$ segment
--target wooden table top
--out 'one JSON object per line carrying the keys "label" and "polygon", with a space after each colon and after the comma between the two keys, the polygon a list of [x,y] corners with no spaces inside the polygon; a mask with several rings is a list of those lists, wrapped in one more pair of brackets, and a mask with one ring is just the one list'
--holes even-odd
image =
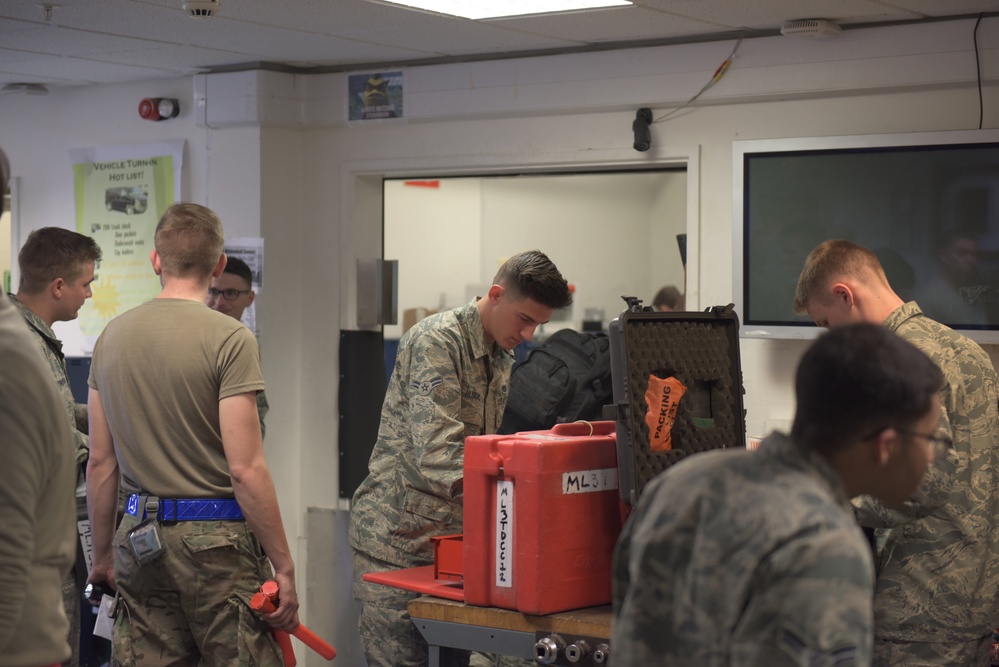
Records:
{"label": "wooden table top", "polygon": [[408,608],[410,615],[415,619],[435,620],[515,631],[534,632],[543,631],[602,638],[610,638],[611,605],[603,605],[540,616],[524,614],[518,611],[489,607],[472,606],[459,602],[431,596],[422,596],[410,602]]}

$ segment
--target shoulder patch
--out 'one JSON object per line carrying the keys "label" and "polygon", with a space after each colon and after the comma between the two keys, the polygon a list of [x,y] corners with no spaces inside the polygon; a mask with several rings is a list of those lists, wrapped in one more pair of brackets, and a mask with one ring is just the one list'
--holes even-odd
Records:
{"label": "shoulder patch", "polygon": [[410,386],[421,395],[428,395],[438,386],[442,383],[442,376],[438,376],[428,381],[413,381]]}
{"label": "shoulder patch", "polygon": [[851,645],[841,646],[828,651],[820,651],[811,647],[799,636],[793,631],[785,627],[778,630],[778,644],[783,650],[794,658],[796,664],[806,667],[852,667],[856,665],[857,647]]}

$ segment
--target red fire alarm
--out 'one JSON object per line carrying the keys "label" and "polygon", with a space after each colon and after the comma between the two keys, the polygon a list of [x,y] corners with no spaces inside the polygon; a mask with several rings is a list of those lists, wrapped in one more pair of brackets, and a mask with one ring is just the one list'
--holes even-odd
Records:
{"label": "red fire alarm", "polygon": [[139,116],[147,120],[158,121],[176,117],[179,113],[179,104],[177,99],[171,98],[143,98],[138,107]]}

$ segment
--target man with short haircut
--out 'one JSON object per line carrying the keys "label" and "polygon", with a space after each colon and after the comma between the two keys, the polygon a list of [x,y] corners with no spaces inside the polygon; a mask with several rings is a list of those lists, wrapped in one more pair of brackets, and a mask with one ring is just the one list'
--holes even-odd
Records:
{"label": "man with short haircut", "polygon": [[[224,272],[219,276],[213,279],[208,291],[206,303],[209,307],[222,313],[241,321],[244,311],[254,303],[255,293],[252,287],[252,273],[248,265],[241,259],[234,257],[228,257]],[[258,414],[262,436],[266,434],[265,419],[269,406],[264,391],[257,393],[257,404]]]}
{"label": "man with short haircut", "polygon": [[[35,348],[37,344],[11,300],[0,297],[0,438],[0,468],[3,472],[0,484],[0,584],[4,600],[0,608],[0,663],[30,667],[51,666],[70,659],[73,653],[67,641],[70,631],[60,590],[76,556],[73,487],[78,468],[75,464],[71,424],[65,419],[52,417],[64,410],[64,402],[52,380],[51,373]],[[0,194],[6,191],[10,170],[5,153],[0,149]]]}
{"label": "man with short haircut", "polygon": [[[463,446],[466,437],[497,432],[506,404],[513,359],[511,351],[519,343],[532,338],[538,326],[549,321],[553,312],[572,303],[568,283],[545,253],[535,250],[514,255],[501,266],[485,296],[455,309],[432,315],[413,326],[400,340],[398,354],[383,405],[379,434],[369,462],[369,474],[353,496],[349,536],[353,551],[354,595],[363,605],[358,625],[369,667],[412,667],[428,664],[428,646],[409,618],[406,605],[418,594],[362,581],[365,573],[426,565],[433,562],[433,537],[462,531],[463,499]],[[468,662],[467,653],[459,659]]]}
{"label": "man with short haircut", "polygon": [[[91,454],[88,470],[88,505],[92,522],[94,551],[90,581],[115,585],[121,599],[114,627],[113,653],[116,665],[151,667],[174,665],[283,665],[283,660],[267,624],[290,632],[299,625],[295,573],[271,477],[264,457],[255,399],[264,386],[256,340],[246,326],[203,305],[212,279],[221,275],[226,262],[221,221],[212,210],[189,202],[169,206],[156,227],[150,260],[163,288],[157,297],[118,316],[108,324],[96,343],[89,382]],[[248,608],[250,598],[263,582],[273,577],[280,587],[280,601],[276,611],[258,618]],[[127,498],[125,513],[115,533],[119,481]]]}
{"label": "man with short haircut", "polygon": [[794,303],[795,312],[806,313],[820,327],[836,327],[858,322],[882,325],[918,347],[940,368],[945,381],[940,393],[944,415],[934,437],[953,439],[953,451],[932,466],[918,494],[909,499],[902,509],[888,507],[870,496],[856,500],[858,519],[863,526],[875,529],[877,584],[875,595],[875,666],[904,665],[911,667],[934,665],[988,666],[992,631],[999,616],[999,381],[988,354],[972,340],[925,316],[915,302],[904,303],[890,286],[880,263],[871,251],[847,240],[828,240],[810,252],[800,276]]}
{"label": "man with short haircut", "polygon": [[[41,351],[64,404],[61,412],[65,414],[73,434],[77,472],[75,487],[82,498],[84,483],[84,472],[89,451],[87,406],[76,402],[71,390],[62,343],[51,328],[54,322],[75,320],[86,299],[91,297],[96,268],[102,257],[101,249],[92,238],[63,228],[45,227],[31,232],[17,256],[20,275],[17,294],[7,294],[27,323],[37,348]],[[80,664],[80,614],[86,567],[83,554],[80,549],[77,567],[68,572],[63,582],[64,607],[70,622],[69,641],[74,654],[65,665],[76,667]]]}
{"label": "man with short haircut", "polygon": [[695,454],[674,465],[647,484],[620,537],[614,559],[612,646],[614,667],[661,665],[676,667],[796,667],[804,665],[869,665],[872,651],[874,574],[870,546],[854,520],[849,498],[866,493],[899,509],[916,490],[929,465],[946,445],[934,435],[942,412],[938,395],[943,379],[939,370],[919,349],[879,326],[858,324],[824,333],[803,355],[795,377],[796,412],[790,436],[776,431],[763,440],[758,451],[719,450]]}

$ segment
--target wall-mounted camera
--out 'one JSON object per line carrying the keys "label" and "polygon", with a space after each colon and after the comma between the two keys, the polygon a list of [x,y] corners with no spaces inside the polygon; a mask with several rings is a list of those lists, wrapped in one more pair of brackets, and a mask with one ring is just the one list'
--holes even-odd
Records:
{"label": "wall-mounted camera", "polygon": [[634,142],[633,146],[635,150],[642,152],[650,150],[651,145],[651,136],[650,125],[653,119],[651,110],[648,108],[641,108],[637,111],[633,126]]}

